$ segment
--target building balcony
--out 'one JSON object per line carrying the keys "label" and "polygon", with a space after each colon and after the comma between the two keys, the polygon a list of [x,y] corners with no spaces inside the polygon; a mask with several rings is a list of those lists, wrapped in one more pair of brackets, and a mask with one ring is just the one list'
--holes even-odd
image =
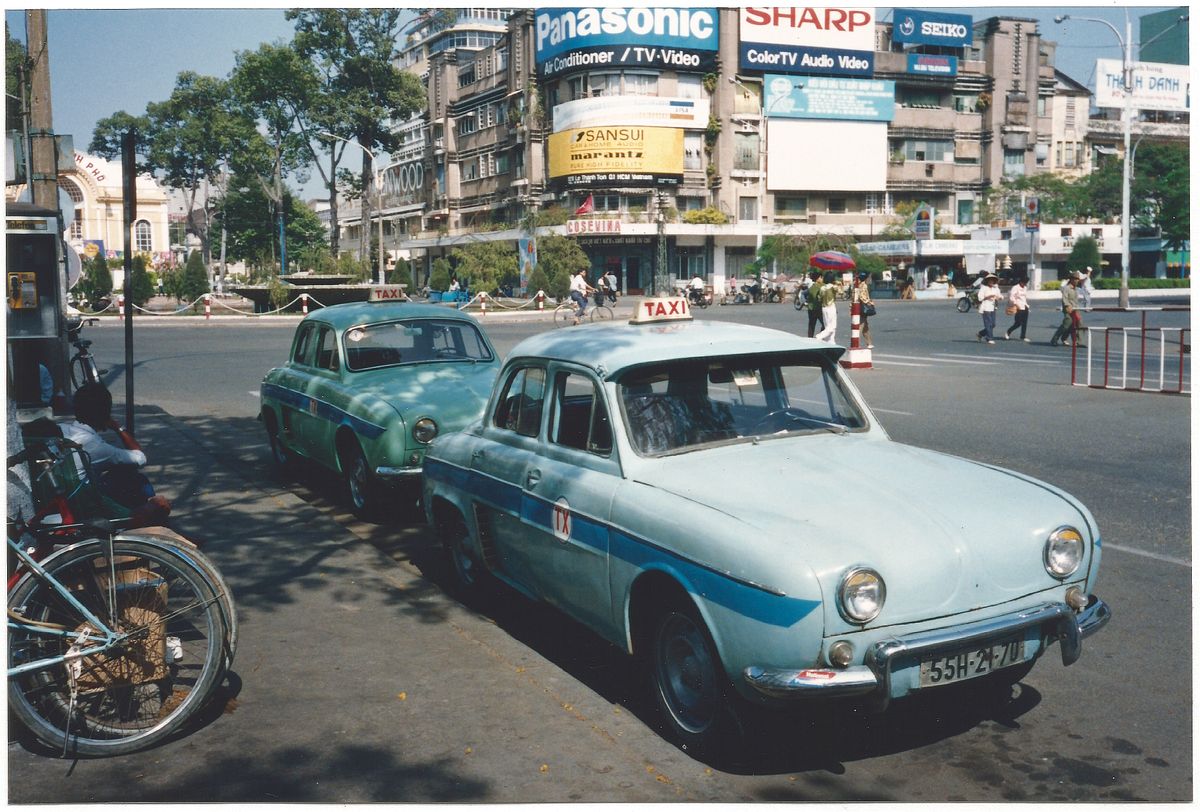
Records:
{"label": "building balcony", "polygon": [[947,135],[943,136],[952,138],[958,124],[958,120],[961,114],[952,108],[946,107],[908,107],[896,106],[894,117],[889,129],[893,131],[906,130],[934,131]]}

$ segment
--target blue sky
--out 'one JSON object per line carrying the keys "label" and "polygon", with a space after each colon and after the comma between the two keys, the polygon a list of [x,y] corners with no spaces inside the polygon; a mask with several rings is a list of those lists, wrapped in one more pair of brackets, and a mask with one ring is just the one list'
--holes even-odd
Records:
{"label": "blue sky", "polygon": [[[233,9],[194,8],[188,9],[49,9],[47,13],[54,126],[57,133],[74,135],[76,149],[86,150],[96,122],[120,110],[136,115],[142,114],[149,102],[165,100],[171,93],[178,73],[185,70],[224,77],[233,69],[236,51],[255,50],[261,43],[289,40],[295,30],[284,18],[284,8],[262,8],[260,4],[250,3],[255,8]],[[1041,7],[1037,6],[976,7],[921,3],[904,4],[900,7],[936,7],[942,11],[966,13],[978,19],[999,15],[1013,15],[1038,19],[1042,37],[1058,42],[1056,66],[1080,83],[1089,84],[1096,58],[1121,58],[1116,37],[1102,24],[1077,21],[1054,24],[1053,17],[1065,13],[1105,18],[1123,32],[1126,6]],[[23,11],[6,8],[6,22],[13,37],[25,41],[25,27]],[[1135,44],[1138,38],[1138,16],[1167,6],[1129,6]],[[892,6],[877,6],[879,18],[889,20]],[[306,190],[317,188],[311,181]]]}

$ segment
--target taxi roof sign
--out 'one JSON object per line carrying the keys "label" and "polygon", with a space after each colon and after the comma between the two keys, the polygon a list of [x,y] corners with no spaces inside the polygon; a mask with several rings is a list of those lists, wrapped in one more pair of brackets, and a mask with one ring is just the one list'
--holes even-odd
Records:
{"label": "taxi roof sign", "polygon": [[383,302],[410,301],[402,285],[375,285],[371,287],[368,298],[368,302]]}
{"label": "taxi roof sign", "polygon": [[688,320],[692,320],[689,304],[685,297],[654,297],[652,298],[643,298],[636,307],[630,320],[630,324],[641,324]]}

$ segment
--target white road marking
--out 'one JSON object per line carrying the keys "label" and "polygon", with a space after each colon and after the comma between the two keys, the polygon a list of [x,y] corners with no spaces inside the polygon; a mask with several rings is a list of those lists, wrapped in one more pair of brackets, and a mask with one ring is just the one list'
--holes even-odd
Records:
{"label": "white road marking", "polygon": [[1192,563],[1186,560],[1174,557],[1128,547],[1102,542],[1102,550],[1113,550],[1117,551],[1145,557],[1189,568],[1192,568]]}
{"label": "white road marking", "polygon": [[[1061,365],[1064,363],[1069,363],[1068,359],[1040,359],[1008,353],[993,352],[989,351],[988,356],[994,358],[1017,361],[1029,364],[1056,365]],[[977,356],[973,356],[952,354],[940,354],[936,357],[953,358],[977,359]]]}
{"label": "white road marking", "polygon": [[882,413],[905,416],[914,416],[913,413],[902,411],[882,408],[872,407],[871,411]]}
{"label": "white road marking", "polygon": [[[992,361],[972,360],[957,360],[952,358],[942,357],[916,356],[886,355],[878,354],[874,357],[880,357],[886,359],[895,359],[925,361],[929,361],[937,363],[942,363],[984,365],[996,365],[1001,362]],[[897,363],[897,361],[888,361],[891,363]]]}
{"label": "white road marking", "polygon": [[893,365],[915,367],[927,367],[932,366],[931,364],[921,363],[914,363],[886,360],[880,361],[873,359],[873,365]]}

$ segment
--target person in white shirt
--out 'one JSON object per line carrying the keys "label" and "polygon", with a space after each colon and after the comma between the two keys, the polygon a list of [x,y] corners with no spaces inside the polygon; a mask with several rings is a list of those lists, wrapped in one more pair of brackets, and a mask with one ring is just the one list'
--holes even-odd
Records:
{"label": "person in white shirt", "polygon": [[1029,308],[1027,296],[1027,287],[1028,281],[1027,277],[1022,277],[1014,284],[1009,293],[1009,301],[1011,306],[1016,308],[1013,324],[1006,330],[1005,339],[1011,339],[1014,332],[1020,327],[1020,340],[1027,342],[1031,341],[1026,337],[1026,332],[1029,313]]}
{"label": "person in white shirt", "polygon": [[1093,268],[1087,265],[1082,275],[1081,283],[1079,287],[1079,303],[1081,309],[1090,309],[1091,305],[1093,289],[1092,278]]}
{"label": "person in white shirt", "polygon": [[995,343],[993,332],[995,327],[996,305],[1003,297],[998,285],[998,277],[993,274],[988,274],[979,290],[979,311],[983,320],[983,329],[977,333],[977,340],[991,344]]}
{"label": "person in white shirt", "polygon": [[578,324],[586,312],[588,295],[596,290],[586,282],[586,269],[580,269],[571,277],[569,297],[578,304],[578,308],[573,323]]}
{"label": "person in white shirt", "polygon": [[[123,507],[131,510],[141,525],[160,523],[170,512],[170,503],[162,497],[156,495],[147,478],[138,470],[146,464],[147,458],[137,441],[114,421],[111,416],[112,396],[102,384],[88,383],[78,389],[74,396],[75,420],[62,423],[60,427],[65,438],[78,444],[90,459],[93,470],[99,479],[98,486],[101,493]],[[119,447],[105,441],[99,432],[110,429],[116,432],[124,447]]]}

